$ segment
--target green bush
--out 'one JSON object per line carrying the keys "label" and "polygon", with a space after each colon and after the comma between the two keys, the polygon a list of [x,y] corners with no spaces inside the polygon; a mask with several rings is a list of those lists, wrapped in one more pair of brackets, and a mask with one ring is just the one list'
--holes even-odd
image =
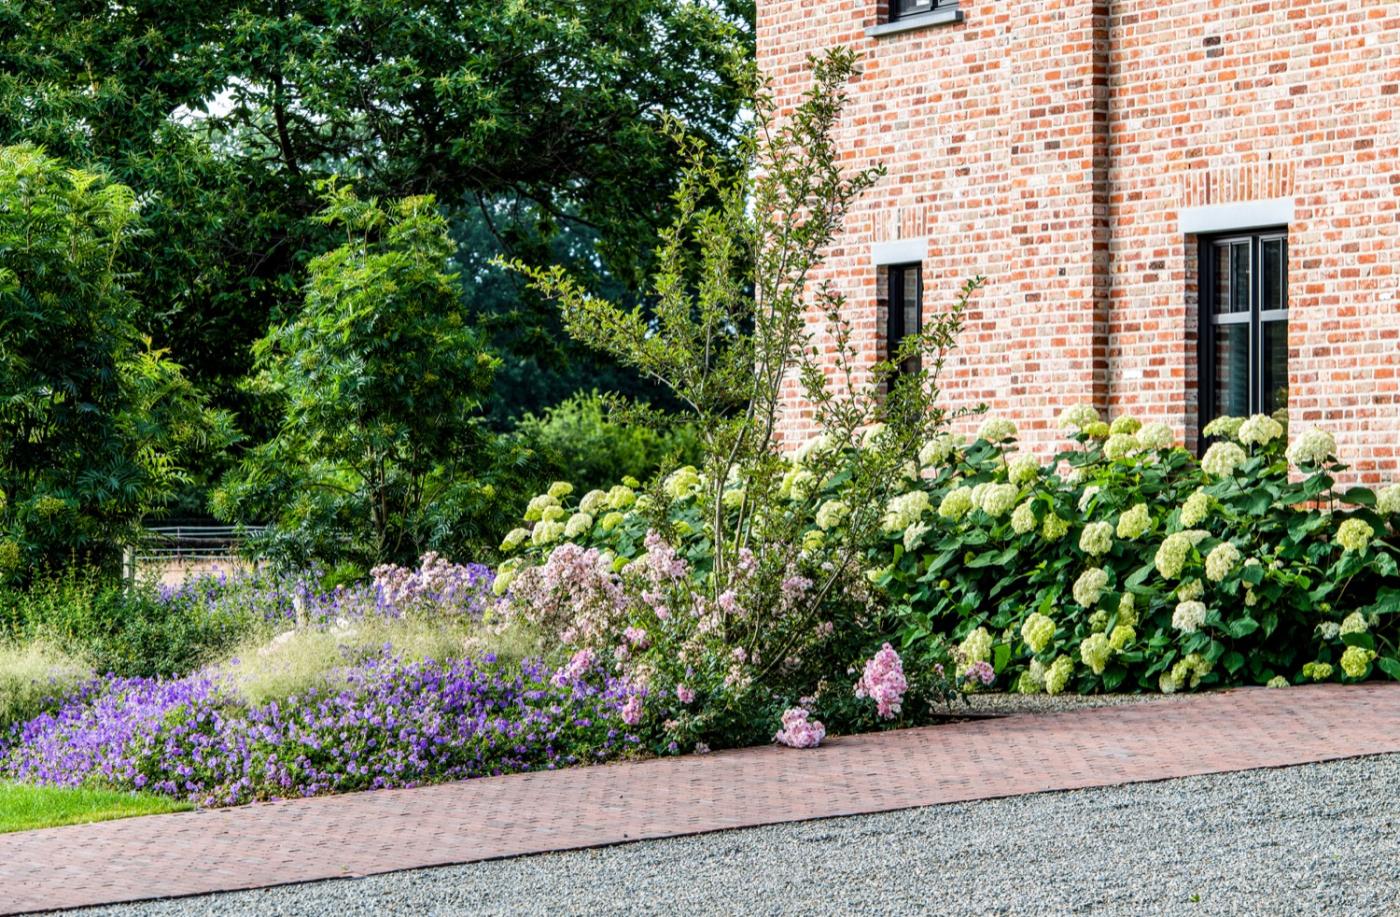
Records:
{"label": "green bush", "polygon": [[597,390],[587,393],[578,393],[546,411],[543,415],[527,414],[518,425],[519,431],[544,454],[553,469],[553,477],[567,479],[585,489],[609,486],[625,476],[647,481],[661,469],[699,463],[701,459],[700,443],[693,423],[680,423],[661,429],[645,423],[631,423],[610,418],[607,401]]}
{"label": "green bush", "polygon": [[74,570],[40,581],[25,589],[13,588],[0,595],[0,636],[15,640],[42,640],[85,659],[100,672],[126,676],[167,676],[184,674],[212,660],[263,622],[259,611],[192,601],[178,593],[166,598],[155,584],[127,585],[89,570]]}

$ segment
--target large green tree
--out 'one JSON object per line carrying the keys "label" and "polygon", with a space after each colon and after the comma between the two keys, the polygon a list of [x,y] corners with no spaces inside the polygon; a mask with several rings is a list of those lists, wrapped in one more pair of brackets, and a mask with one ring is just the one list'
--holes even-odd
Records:
{"label": "large green tree", "polygon": [[295,318],[272,329],[255,347],[259,369],[255,382],[280,409],[278,434],[252,450],[220,491],[215,506],[231,520],[257,515],[274,521],[270,547],[282,560],[304,564],[312,559],[346,557],[366,562],[407,561],[430,549],[459,552],[498,532],[509,504],[495,496],[526,457],[517,455],[508,438],[487,436],[481,415],[497,362],[463,308],[446,222],[431,196],[412,196],[384,206],[331,184],[320,220],[342,234],[343,244],[311,261],[303,308]]}
{"label": "large green tree", "polygon": [[[723,148],[732,136],[743,101],[733,69],[750,54],[752,4],[746,0],[597,0],[573,5],[530,0],[142,0],[0,0],[0,142],[33,141],[72,161],[99,165],[143,194],[148,234],[132,254],[133,291],[148,309],[142,319],[224,403],[238,407],[253,430],[261,426],[256,404],[237,395],[234,382],[249,369],[248,344],[300,307],[300,279],[310,258],[334,244],[317,221],[316,182],[332,174],[353,175],[362,193],[390,197],[431,193],[459,218],[469,217],[511,255],[531,256],[531,246],[554,246],[561,226],[584,245],[575,266],[629,283],[646,274],[655,228],[668,220],[679,160],[661,125],[671,115]],[[541,326],[542,310],[527,297],[499,308],[523,352],[538,353],[521,329]],[[577,354],[560,353],[540,369],[560,373]],[[497,286],[493,295],[519,296],[519,286]]]}
{"label": "large green tree", "polygon": [[167,502],[184,479],[182,464],[203,449],[222,447],[231,436],[227,418],[207,412],[178,367],[139,333],[134,321],[140,310],[121,269],[123,253],[140,229],[140,202],[132,190],[92,172],[71,169],[32,146],[0,147],[0,489],[0,573],[11,575],[76,557],[97,564],[110,564],[143,515]]}

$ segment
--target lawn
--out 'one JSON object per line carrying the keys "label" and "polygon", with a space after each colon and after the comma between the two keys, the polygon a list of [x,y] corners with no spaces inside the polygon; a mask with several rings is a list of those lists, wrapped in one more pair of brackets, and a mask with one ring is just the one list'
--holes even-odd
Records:
{"label": "lawn", "polygon": [[158,796],[107,790],[42,787],[0,782],[0,833],[99,821],[142,815],[184,811],[194,808],[188,804]]}

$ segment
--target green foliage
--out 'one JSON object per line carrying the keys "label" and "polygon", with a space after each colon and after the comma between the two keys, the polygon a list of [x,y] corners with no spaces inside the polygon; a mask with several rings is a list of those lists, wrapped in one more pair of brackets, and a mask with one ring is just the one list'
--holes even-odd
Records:
{"label": "green foliage", "polygon": [[[452,212],[454,222],[474,222],[512,253],[550,252],[557,234],[582,241],[571,260],[597,279],[636,277],[649,261],[651,230],[666,218],[678,160],[662,129],[672,114],[721,147],[728,145],[744,102],[733,63],[752,56],[752,3],[741,0],[644,0],[566,5],[470,0],[376,0],[329,4],[304,0],[246,0],[204,5],[141,0],[114,5],[82,0],[7,0],[0,8],[0,143],[32,141],[73,162],[99,167],[142,193],[150,233],[130,252],[131,288],[147,308],[141,326],[167,344],[221,407],[234,408],[259,442],[277,421],[236,384],[251,369],[248,347],[296,310],[308,255],[328,248],[315,183],[334,174],[353,176],[364,193],[388,198],[430,193]],[[515,302],[519,285],[499,280],[464,290],[470,310],[511,313],[510,336],[548,328],[532,301]],[[531,380],[542,381],[579,371],[546,360]],[[544,385],[536,392],[553,400],[572,389]]]}
{"label": "green foliage", "polygon": [[272,330],[256,347],[259,370],[256,385],[282,407],[278,436],[253,449],[216,496],[215,511],[228,520],[274,522],[270,546],[303,565],[313,558],[351,558],[373,563],[416,557],[449,539],[468,537],[492,521],[506,501],[498,496],[498,478],[510,484],[530,459],[512,440],[493,438],[482,426],[481,413],[496,362],[463,310],[456,275],[448,271],[452,249],[445,221],[431,197],[411,197],[384,207],[331,183],[322,220],[344,231],[344,244],[312,261],[304,308],[295,319]]}
{"label": "green foliage", "polygon": [[0,487],[7,500],[0,509],[0,574],[62,562],[73,556],[109,567],[142,516],[166,504],[186,478],[181,466],[194,454],[224,447],[233,437],[228,417],[207,411],[179,368],[138,334],[135,323],[138,307],[126,288],[121,258],[139,230],[139,208],[134,192],[95,173],[68,169],[33,146],[0,147],[0,348]]}
{"label": "green foliage", "polygon": [[119,818],[184,811],[194,808],[189,804],[162,796],[103,789],[39,787],[0,781],[0,833],[82,824]]}
{"label": "green foliage", "polygon": [[0,591],[0,639],[18,642],[39,641],[86,661],[99,673],[147,677],[183,675],[212,660],[262,623],[262,609],[210,608],[197,602],[164,601],[153,584],[124,585],[91,571],[70,568],[59,576],[38,580],[28,588]]}
{"label": "green foliage", "polygon": [[[1294,682],[1339,677],[1357,678],[1397,668],[1396,612],[1400,612],[1399,537],[1400,489],[1335,491],[1334,480],[1346,468],[1336,461],[1330,437],[1312,430],[1297,441],[1317,446],[1290,466],[1281,428],[1265,416],[1226,424],[1201,461],[1171,443],[1167,428],[1119,418],[1111,429],[1083,406],[1065,414],[1077,444],[1047,465],[1012,452],[1013,426],[992,419],[972,445],[945,442],[930,451],[923,474],[911,487],[918,508],[889,514],[884,550],[872,555],[871,576],[903,617],[903,644],[916,651],[962,641],[964,665],[1000,650],[1009,663],[1005,673],[1025,691],[1174,690],[1221,684],[1264,684],[1281,675]],[[1341,655],[1355,645],[1345,669]],[[1046,674],[1058,660],[1058,677]]]}
{"label": "green foliage", "polygon": [[516,427],[526,440],[541,451],[552,467],[554,478],[566,478],[582,489],[605,488],[625,476],[648,481],[664,466],[672,468],[700,461],[699,435],[692,423],[674,423],[659,427],[651,424],[630,421],[625,412],[614,415],[607,400],[595,390],[590,394],[579,393],[547,410],[542,416],[528,415]]}

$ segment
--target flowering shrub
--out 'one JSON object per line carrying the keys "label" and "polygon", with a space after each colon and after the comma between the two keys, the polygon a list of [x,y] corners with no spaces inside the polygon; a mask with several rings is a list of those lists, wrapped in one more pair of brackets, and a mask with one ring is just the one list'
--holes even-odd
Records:
{"label": "flowering shrub", "polygon": [[[1111,426],[1082,404],[1064,411],[1060,421],[1074,444],[1047,465],[1014,452],[1014,428],[997,425],[995,442],[984,437],[952,447],[942,438],[905,493],[890,502],[883,550],[872,553],[871,582],[900,613],[902,642],[912,649],[971,639],[978,653],[1009,673],[1020,691],[1143,689],[1173,691],[1206,685],[1365,678],[1377,670],[1400,679],[1396,623],[1400,605],[1400,486],[1338,488],[1340,465],[1331,436],[1312,429],[1286,445],[1281,424],[1269,417],[1221,418],[1206,430],[1216,438],[1200,461],[1171,443],[1169,430],[1120,416]],[[1016,504],[1008,519],[1002,510],[1008,500]]]}
{"label": "flowering shrub", "polygon": [[342,690],[309,694],[290,703],[247,706],[215,678],[197,675],[175,680],[99,679],[57,709],[14,728],[0,747],[0,775],[67,787],[95,781],[120,788],[145,789],[207,805],[240,803],[258,799],[402,786],[602,760],[622,753],[639,741],[624,725],[624,711],[636,692],[589,669],[559,677],[538,662],[503,668],[492,659],[407,663],[385,654],[352,668]]}

